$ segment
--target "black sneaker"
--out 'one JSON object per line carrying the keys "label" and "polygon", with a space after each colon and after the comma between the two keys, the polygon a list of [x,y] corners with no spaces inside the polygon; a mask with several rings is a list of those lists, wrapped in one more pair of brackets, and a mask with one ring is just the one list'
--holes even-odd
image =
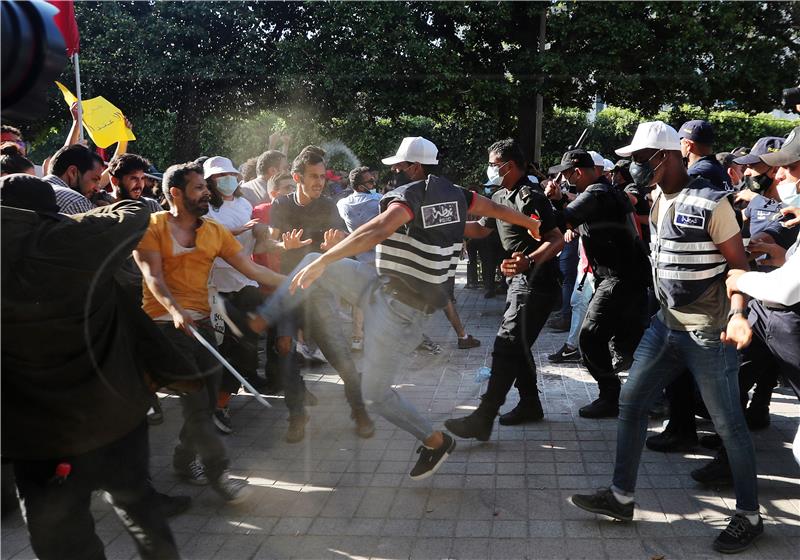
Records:
{"label": "black sneaker", "polygon": [[163,411],[159,401],[157,397],[150,401],[152,405],[146,414],[146,418],[148,425],[158,425],[162,424],[164,420]]}
{"label": "black sneaker", "polygon": [[571,319],[569,318],[558,315],[550,319],[545,325],[556,332],[568,332],[571,327]]}
{"label": "black sneaker", "polygon": [[458,338],[458,344],[457,342],[458,349],[468,349],[472,348],[479,347],[481,344],[480,340],[476,339],[471,335],[467,335],[465,339]]}
{"label": "black sneaker", "polygon": [[719,450],[722,446],[722,442],[721,437],[717,434],[709,434],[700,437],[699,442],[702,447],[713,450]]}
{"label": "black sneaker", "polygon": [[667,453],[672,452],[687,452],[692,450],[698,445],[698,439],[695,432],[684,434],[680,433],[676,430],[670,430],[669,425],[662,433],[648,437],[646,441],[647,448],[654,451]]}
{"label": "black sneaker", "polygon": [[181,514],[187,511],[191,505],[191,499],[189,496],[179,495],[172,496],[158,492],[155,493],[162,513],[165,517],[173,517]]}
{"label": "black sneaker", "polygon": [[228,406],[216,409],[213,415],[213,421],[216,428],[223,434],[228,435],[234,432],[230,414],[230,410]]}
{"label": "black sneaker", "polygon": [[231,478],[229,471],[225,470],[216,480],[211,480],[210,485],[228,504],[235,505],[242,503],[251,495],[253,489],[249,485],[248,481],[240,478]]}
{"label": "black sneaker", "polygon": [[566,343],[555,353],[547,356],[548,361],[552,363],[576,363],[581,361],[581,354],[578,348],[570,348]]}
{"label": "black sneaker", "polygon": [[610,488],[599,489],[595,494],[588,495],[576,494],[571,497],[571,502],[576,506],[589,512],[608,516],[623,521],[631,521],[633,518],[634,506],[634,502],[627,504],[620,503],[614,496]]}
{"label": "black sneaker", "polygon": [[173,466],[176,474],[190,484],[201,486],[210,484],[203,466],[197,459],[195,459],[185,464],[179,464],[175,461],[173,461]]}
{"label": "black sneaker", "polygon": [[731,517],[728,525],[714,541],[713,547],[716,551],[727,554],[739,553],[749,548],[755,541],[759,537],[763,534],[763,521],[760,516],[757,524],[753,525],[744,514],[738,513]]}
{"label": "black sneaker", "polygon": [[731,470],[725,450],[721,448],[714,459],[701,468],[694,470],[690,473],[692,478],[699,483],[716,488],[729,486],[733,484],[733,478]]}
{"label": "black sneaker", "polygon": [[421,445],[417,450],[419,457],[415,465],[410,472],[410,477],[414,480],[421,480],[429,477],[434,474],[456,447],[456,443],[454,439],[445,432],[443,435],[444,440],[443,445],[436,449],[430,449]]}
{"label": "black sneaker", "polygon": [[579,409],[579,415],[584,418],[617,418],[619,411],[618,402],[599,398],[589,404]]}

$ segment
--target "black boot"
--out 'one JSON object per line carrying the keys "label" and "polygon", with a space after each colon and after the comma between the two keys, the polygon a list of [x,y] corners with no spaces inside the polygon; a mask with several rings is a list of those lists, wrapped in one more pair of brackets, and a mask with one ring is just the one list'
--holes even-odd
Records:
{"label": "black boot", "polygon": [[492,412],[482,405],[469,415],[461,418],[455,418],[446,420],[444,424],[446,428],[456,436],[467,439],[472,438],[482,441],[488,441],[491,435],[496,414],[496,410]]}
{"label": "black boot", "polygon": [[498,424],[506,426],[517,425],[530,422],[534,422],[543,419],[544,415],[541,403],[538,398],[522,401],[512,410],[500,416]]}

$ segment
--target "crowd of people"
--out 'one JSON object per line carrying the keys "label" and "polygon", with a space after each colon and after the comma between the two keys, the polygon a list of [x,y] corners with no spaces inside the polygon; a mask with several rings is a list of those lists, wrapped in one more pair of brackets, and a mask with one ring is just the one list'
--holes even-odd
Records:
{"label": "crowd of people", "polygon": [[[544,327],[566,333],[566,341],[549,362],[582,362],[597,383],[599,397],[576,411],[582,418],[617,419],[617,453],[611,485],[596,493],[571,497],[577,508],[632,521],[639,460],[644,447],[663,452],[683,452],[702,444],[716,450],[715,460],[690,475],[704,485],[734,484],[737,510],[713,544],[716,551],[745,551],[763,531],[758,502],[756,456],[750,431],[768,427],[771,394],[781,378],[800,393],[800,210],[800,126],[785,138],[761,138],[751,147],[716,153],[711,123],[695,120],[675,129],[660,121],[641,123],[616,163],[583,148],[568,149],[558,164],[544,171],[531,164],[516,140],[500,140],[487,147],[487,184],[463,188],[441,175],[437,146],[423,137],[405,137],[380,170],[360,166],[345,173],[329,169],[323,149],[310,144],[289,160],[290,138],[238,167],[222,154],[157,169],[121,144],[109,162],[78,141],[73,129],[65,145],[39,167],[28,159],[20,130],[3,124],[1,141],[3,413],[2,458],[12,465],[34,552],[41,558],[104,558],[88,507],[92,491],[104,490],[146,559],[180,556],[165,518],[190,508],[189,498],[156,493],[148,473],[148,426],[163,421],[156,390],[179,394],[183,418],[172,467],[187,484],[208,485],[229,505],[248,499],[248,480],[234,476],[223,436],[236,430],[229,403],[244,382],[267,396],[284,392],[288,418],[285,442],[302,442],[316,398],[303,383],[299,356],[328,361],[341,377],[355,433],[366,440],[374,435],[373,413],[420,440],[411,479],[432,476],[456,447],[456,438],[489,441],[496,416],[504,426],[545,421],[531,348]],[[457,314],[454,290],[457,264],[468,254],[467,290],[483,286],[487,299],[503,293],[507,303],[492,347],[491,375],[475,411],[436,428],[395,386],[414,350],[435,353],[442,350],[422,334],[431,315],[442,309],[456,332],[458,350],[479,346]],[[661,433],[647,437],[648,418],[657,409],[669,409],[669,423]],[[697,439],[696,415],[711,418],[718,435]],[[500,414],[513,385],[520,392],[517,406]],[[215,347],[243,379],[230,373],[206,347]],[[354,321],[351,333],[340,328],[345,308]]]}

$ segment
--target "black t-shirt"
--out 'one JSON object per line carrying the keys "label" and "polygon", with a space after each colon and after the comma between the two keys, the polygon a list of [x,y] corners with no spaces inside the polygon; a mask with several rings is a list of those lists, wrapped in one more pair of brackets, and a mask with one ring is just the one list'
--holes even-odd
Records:
{"label": "black t-shirt", "polygon": [[[625,186],[619,185],[618,187],[624,192],[633,196],[637,199],[634,209],[637,216],[644,216],[649,217],[650,211],[650,205],[646,197],[646,195],[653,189],[638,187],[635,183],[631,183]],[[642,238],[646,248],[649,246],[650,238],[650,233],[649,224],[645,224],[641,226]]]}
{"label": "black t-shirt", "polygon": [[304,206],[298,205],[296,192],[288,195],[278,197],[272,204],[270,214],[270,225],[284,233],[296,229],[304,229],[303,239],[311,238],[313,242],[306,246],[288,251],[281,254],[281,272],[285,274],[291,271],[305,255],[311,252],[320,251],[320,245],[324,240],[324,232],[331,228],[348,231],[339,214],[334,200],[323,197],[317,198]]}
{"label": "black t-shirt", "polygon": [[708,155],[702,157],[687,169],[689,177],[702,177],[714,185],[717,189],[733,191],[729,177],[724,167],[719,163],[714,155]]}
{"label": "black t-shirt", "polygon": [[609,182],[602,178],[598,183],[591,185],[564,209],[562,214],[563,222],[577,229],[582,238],[585,251],[596,276],[624,276],[643,274],[649,279],[649,265],[643,243],[639,237],[632,218],[634,210],[626,194],[613,187]]}
{"label": "black t-shirt", "polygon": [[[558,227],[551,203],[541,191],[538,185],[531,182],[527,177],[523,177],[510,189],[501,188],[493,194],[492,199],[494,203],[514,209],[526,215],[541,220],[540,233],[544,233]],[[497,230],[507,259],[513,252],[522,252],[529,255],[540,247],[542,242],[533,238],[525,228],[506,222],[492,218],[485,217],[480,220],[481,225]],[[557,259],[551,259],[542,263],[535,263],[531,281],[543,286],[557,281],[558,273]]]}

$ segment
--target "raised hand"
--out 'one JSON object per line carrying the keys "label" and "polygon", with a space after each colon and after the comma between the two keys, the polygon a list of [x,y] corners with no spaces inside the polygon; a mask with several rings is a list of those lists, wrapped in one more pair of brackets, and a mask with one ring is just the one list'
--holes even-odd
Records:
{"label": "raised hand", "polygon": [[313,242],[311,238],[304,240],[302,238],[304,231],[303,229],[294,229],[290,232],[286,232],[282,234],[282,242],[284,250],[291,250],[300,248],[308,245]]}
{"label": "raised hand", "polygon": [[347,237],[346,233],[340,230],[334,229],[328,229],[324,234],[324,239],[320,246],[321,251],[327,251]]}

